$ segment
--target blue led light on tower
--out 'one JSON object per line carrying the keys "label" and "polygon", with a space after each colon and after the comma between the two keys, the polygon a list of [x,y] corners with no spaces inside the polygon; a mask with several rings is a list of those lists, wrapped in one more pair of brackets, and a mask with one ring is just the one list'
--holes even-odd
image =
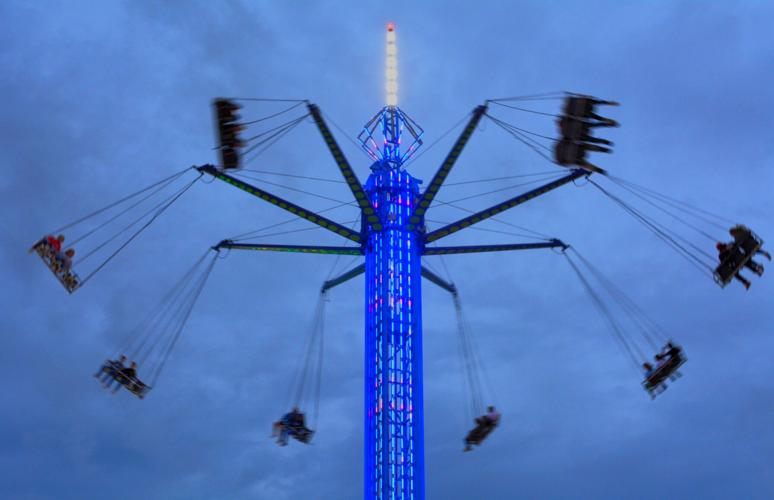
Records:
{"label": "blue led light on tower", "polygon": [[383,221],[382,231],[369,231],[366,243],[366,289],[365,416],[366,498],[423,498],[423,423],[420,235],[407,229],[408,218],[419,192],[419,181],[398,168],[386,168],[378,164],[364,188]]}

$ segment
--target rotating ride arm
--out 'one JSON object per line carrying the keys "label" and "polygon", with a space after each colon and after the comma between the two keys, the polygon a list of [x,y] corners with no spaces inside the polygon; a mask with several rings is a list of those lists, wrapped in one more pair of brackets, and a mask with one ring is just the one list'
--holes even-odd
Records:
{"label": "rotating ride arm", "polygon": [[210,164],[196,167],[199,172],[209,174],[214,177],[230,184],[249,193],[292,213],[297,216],[307,220],[357,243],[362,243],[362,239],[360,234],[346,227],[313,212],[305,209],[295,204],[252,185],[225,173],[214,166]]}
{"label": "rotating ride arm", "polygon": [[321,294],[325,294],[329,290],[354,278],[364,273],[365,271],[365,263],[364,263],[344,273],[338,277],[324,282],[320,290]]}
{"label": "rotating ride arm", "polygon": [[318,106],[310,103],[307,106],[312,117],[351,191],[363,214],[363,219],[376,231],[382,230],[382,225],[380,220],[364,191],[362,186],[336,141],[322,116]]}
{"label": "rotating ride arm", "polygon": [[492,217],[498,214],[577,179],[589,175],[588,171],[581,169],[574,169],[571,174],[524,193],[516,196],[510,199],[438,229],[427,234],[425,238],[425,243],[429,243],[454,233],[488,218]]}
{"label": "rotating ride arm", "polygon": [[559,247],[566,250],[569,246],[560,240],[554,239],[548,242],[540,243],[506,244],[492,245],[457,246],[451,247],[426,247],[422,256],[472,253],[492,252],[501,251],[524,250],[530,249],[553,248]]}
{"label": "rotating ride arm", "polygon": [[487,105],[482,105],[475,108],[469,121],[444,161],[439,168],[430,182],[427,188],[419,200],[417,206],[414,210],[409,219],[409,230],[412,230],[416,225],[420,224],[422,218],[429,207],[438,191],[456,162],[463,149],[469,141],[470,137],[486,111]]}
{"label": "rotating ride arm", "polygon": [[423,266],[421,272],[422,276],[438,286],[452,294],[452,296],[456,298],[458,293],[455,285],[444,280],[439,276]]}
{"label": "rotating ride arm", "polygon": [[331,254],[342,255],[362,255],[362,250],[358,247],[330,246],[304,245],[286,245],[272,244],[250,243],[236,243],[230,240],[223,240],[212,248],[216,250],[225,249],[254,250],[257,251],[271,251],[301,253]]}

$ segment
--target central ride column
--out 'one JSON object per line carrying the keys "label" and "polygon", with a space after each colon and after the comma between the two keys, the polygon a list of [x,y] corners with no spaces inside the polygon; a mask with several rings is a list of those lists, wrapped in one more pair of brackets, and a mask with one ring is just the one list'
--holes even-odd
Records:
{"label": "central ride column", "polygon": [[421,234],[414,230],[408,230],[408,219],[419,193],[419,181],[395,165],[382,161],[374,165],[365,189],[383,224],[382,230],[374,231],[366,224],[364,228],[367,238],[365,246],[366,283],[365,340],[365,437],[364,441],[365,469],[364,499],[424,499],[424,481],[421,286]]}

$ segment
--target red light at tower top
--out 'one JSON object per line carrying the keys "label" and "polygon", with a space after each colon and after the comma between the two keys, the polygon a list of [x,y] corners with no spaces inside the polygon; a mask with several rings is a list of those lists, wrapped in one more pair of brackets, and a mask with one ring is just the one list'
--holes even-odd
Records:
{"label": "red light at tower top", "polygon": [[389,32],[393,32],[395,29],[395,23],[393,22],[389,22],[387,25],[387,31]]}

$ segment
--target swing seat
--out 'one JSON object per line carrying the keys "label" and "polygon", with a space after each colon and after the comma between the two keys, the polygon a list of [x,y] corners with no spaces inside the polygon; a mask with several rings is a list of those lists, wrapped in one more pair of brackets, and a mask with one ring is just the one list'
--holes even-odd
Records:
{"label": "swing seat", "polygon": [[122,371],[126,367],[113,360],[108,360],[103,363],[99,374],[106,374],[108,375],[123,387],[142,400],[151,388],[144,383],[137,377],[129,377]]}
{"label": "swing seat", "polygon": [[750,230],[746,239],[741,242],[739,246],[744,253],[752,257],[762,247],[763,241],[755,234]]}
{"label": "swing seat", "polygon": [[99,375],[106,374],[110,376],[111,378],[115,379],[119,369],[119,366],[117,362],[112,360],[106,360],[101,367]]}
{"label": "swing seat", "polygon": [[294,417],[290,414],[285,414],[280,420],[286,431],[289,436],[305,444],[309,444],[315,432],[306,427],[303,414],[299,414]]}
{"label": "swing seat", "polygon": [[764,242],[750,230],[746,238],[742,239],[733,245],[730,251],[730,256],[723,260],[713,273],[715,281],[722,287],[725,287],[734,277],[749,261],[761,247]]}
{"label": "swing seat", "polygon": [[69,293],[73,293],[79,285],[80,280],[76,273],[71,270],[70,271],[64,270],[56,260],[56,252],[45,239],[35,245],[34,249],[46,265]]}
{"label": "swing seat", "polygon": [[478,423],[468,434],[465,439],[465,443],[468,445],[480,445],[497,426],[497,423],[492,423],[482,424]]}
{"label": "swing seat", "polygon": [[306,444],[310,443],[314,435],[315,431],[309,429],[304,426],[295,425],[291,425],[286,427],[289,435],[300,442]]}
{"label": "swing seat", "polygon": [[143,399],[151,389],[151,387],[142,382],[138,377],[129,377],[119,370],[114,372],[113,378],[126,389],[140,399]]}
{"label": "swing seat", "polygon": [[133,378],[126,384],[124,386],[127,390],[136,396],[140,399],[143,399],[147,394],[150,391],[151,387],[145,384],[140,380],[136,378]]}
{"label": "swing seat", "polygon": [[666,361],[655,369],[653,373],[642,382],[644,389],[654,397],[655,397],[657,388],[679,369],[687,360],[683,354],[680,353],[675,356],[671,357]]}

